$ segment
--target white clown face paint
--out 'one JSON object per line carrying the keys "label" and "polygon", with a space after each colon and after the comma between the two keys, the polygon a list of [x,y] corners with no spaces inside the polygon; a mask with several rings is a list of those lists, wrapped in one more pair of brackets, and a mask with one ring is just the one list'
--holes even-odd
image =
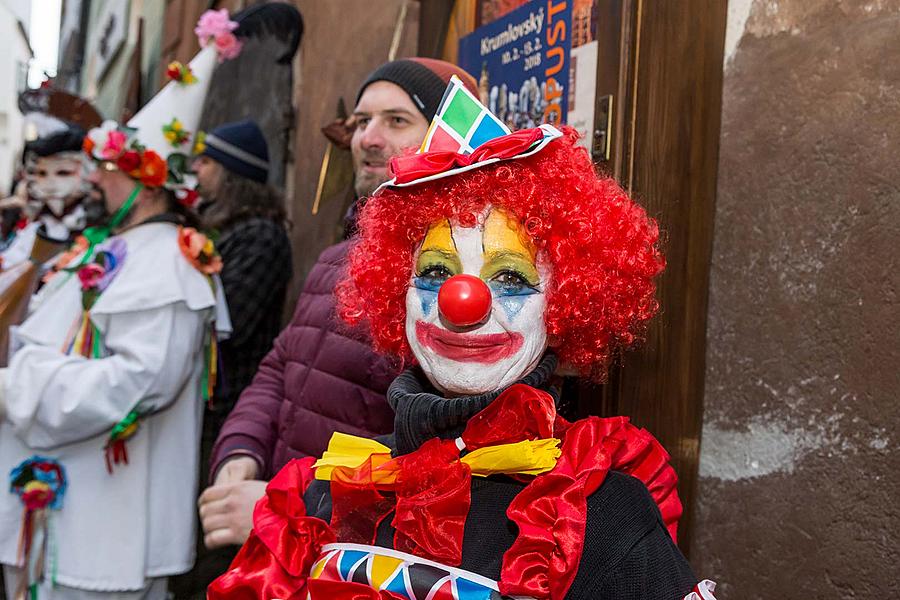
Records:
{"label": "white clown face paint", "polygon": [[[431,225],[415,258],[414,273],[406,299],[406,334],[414,355],[432,384],[443,392],[454,395],[480,394],[504,387],[523,377],[536,366],[547,347],[547,337],[544,316],[546,302],[544,290],[550,275],[549,264],[534,248],[520,224],[503,212],[489,207],[475,227],[468,228],[443,220]],[[438,304],[438,292],[444,281],[459,273],[480,277],[490,288],[493,300],[490,314],[482,323],[463,329],[455,328],[441,316]]]}
{"label": "white clown face paint", "polygon": [[44,157],[32,156],[27,160],[26,173],[29,196],[45,204],[52,213],[58,217],[62,215],[69,206],[79,201],[86,195],[90,188],[87,178],[87,162],[79,152],[64,152]]}

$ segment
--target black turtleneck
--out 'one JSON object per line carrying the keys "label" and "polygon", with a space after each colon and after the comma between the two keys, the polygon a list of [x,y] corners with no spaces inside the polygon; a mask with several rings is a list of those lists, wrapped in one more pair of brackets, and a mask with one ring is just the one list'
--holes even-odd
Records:
{"label": "black turtleneck", "polygon": [[[430,438],[453,439],[460,435],[469,419],[485,408],[507,388],[503,388],[481,395],[447,398],[440,396],[417,366],[400,374],[388,389],[387,399],[395,414],[393,438],[387,441],[395,450],[395,455],[409,454]],[[551,352],[547,352],[534,369],[516,383],[522,383],[549,392],[558,403],[560,393],[550,382],[558,363],[557,357]]]}
{"label": "black turtleneck", "polygon": [[[688,564],[669,536],[656,505],[643,483],[633,477],[613,471],[588,501],[588,519],[581,564],[566,600],[681,600],[697,582]],[[446,398],[439,396],[418,368],[402,373],[389,388],[388,401],[395,410],[395,434],[381,439],[398,454],[409,453],[430,438],[453,439],[461,433],[466,421],[484,408],[504,390],[477,396]],[[472,479],[471,504],[464,531],[462,568],[497,581],[500,577],[503,556],[515,540],[517,527],[506,517],[506,509],[525,484],[503,476]],[[306,493],[307,514],[329,521],[332,515],[329,484],[315,480]],[[519,382],[548,391],[557,400],[559,395],[550,382],[557,363],[556,356],[549,352],[533,371]],[[376,545],[393,549],[394,530],[388,517],[381,523],[376,536]]]}

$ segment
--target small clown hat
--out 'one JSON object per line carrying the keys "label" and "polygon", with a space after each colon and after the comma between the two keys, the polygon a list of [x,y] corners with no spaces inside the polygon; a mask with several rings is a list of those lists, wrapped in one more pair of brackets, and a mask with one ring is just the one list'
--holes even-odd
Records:
{"label": "small clown hat", "polygon": [[124,127],[113,121],[106,121],[100,127],[91,130],[85,140],[84,150],[95,160],[114,163],[117,168],[148,187],[167,187],[181,193],[193,187],[193,178],[190,172],[190,163],[195,148],[202,147],[204,135],[197,130],[206,97],[217,62],[236,57],[240,51],[242,43],[233,32],[240,24],[230,19],[226,10],[215,11],[209,10],[202,16],[195,30],[199,38],[202,49],[187,66],[177,62],[169,63],[166,73],[170,81]]}
{"label": "small clown hat", "polygon": [[381,185],[378,191],[387,187],[402,188],[455,175],[506,160],[520,159],[540,152],[552,141],[563,136],[560,130],[547,123],[535,128],[521,130],[514,133],[472,94],[458,77],[453,75],[420,148],[415,154],[395,157],[391,161],[391,169],[395,178]]}

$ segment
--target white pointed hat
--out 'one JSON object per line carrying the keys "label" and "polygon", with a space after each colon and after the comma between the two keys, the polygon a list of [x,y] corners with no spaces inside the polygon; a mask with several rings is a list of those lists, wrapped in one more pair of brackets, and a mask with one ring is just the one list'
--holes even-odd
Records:
{"label": "white pointed hat", "polygon": [[177,65],[172,65],[171,71],[178,70],[185,74],[180,76],[194,82],[186,83],[177,79],[169,82],[127,123],[127,127],[134,130],[133,136],[146,148],[154,151],[167,161],[171,155],[179,153],[189,156],[197,133],[205,100],[217,61],[217,53],[213,46],[207,46],[198,53],[188,65],[190,76]]}
{"label": "white pointed hat", "polygon": [[217,61],[237,57],[242,45],[233,32],[239,24],[229,18],[227,10],[205,12],[195,30],[200,38],[202,49],[187,66],[173,61],[167,68],[168,83],[123,127],[114,121],[107,121],[89,132],[85,144],[85,150],[96,160],[114,162],[119,169],[149,187],[167,186],[176,190],[193,187],[189,172],[190,159],[199,135],[198,128],[205,100]]}

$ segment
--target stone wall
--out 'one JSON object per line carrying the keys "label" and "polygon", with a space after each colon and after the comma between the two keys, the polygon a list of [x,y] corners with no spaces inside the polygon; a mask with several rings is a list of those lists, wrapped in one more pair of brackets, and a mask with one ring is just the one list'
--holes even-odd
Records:
{"label": "stone wall", "polygon": [[897,452],[897,426],[900,421],[900,257],[900,3],[896,0],[729,0],[719,176],[709,303],[706,394],[692,560],[699,575],[720,580],[719,597],[730,600],[774,598],[900,598],[900,456]]}

